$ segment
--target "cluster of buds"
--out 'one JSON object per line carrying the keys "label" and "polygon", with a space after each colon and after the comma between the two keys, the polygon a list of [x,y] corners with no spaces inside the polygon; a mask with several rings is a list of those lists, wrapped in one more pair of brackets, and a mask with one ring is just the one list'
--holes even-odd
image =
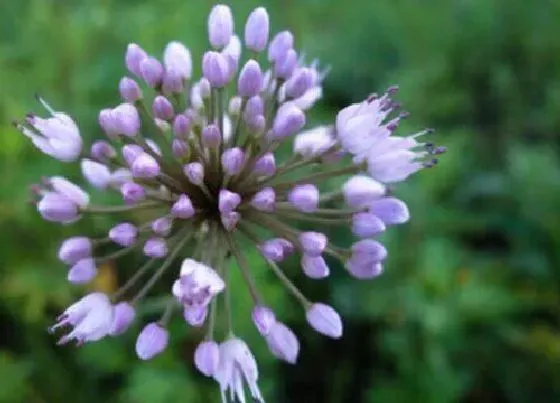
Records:
{"label": "cluster of buds", "polygon": [[[393,99],[396,87],[340,110],[334,123],[304,131],[307,111],[321,98],[324,73],[316,62],[308,63],[295,51],[293,34],[286,30],[269,39],[269,16],[263,7],[252,10],[245,25],[243,43],[235,33],[231,10],[225,5],[215,5],[208,18],[208,31],[211,48],[202,57],[202,78],[193,81],[191,52],[179,42],[170,42],[164,50],[162,62],[135,44],[128,45],[124,61],[131,76],[122,78],[118,86],[123,103],[99,112],[99,124],[106,138],[94,142],[86,156],[77,124],[67,114],[56,112],[41,99],[51,117],[43,118],[31,115],[16,126],[43,152],[63,162],[80,159],[83,176],[95,190],[120,193],[123,205],[105,206],[91,204],[89,194],[63,177],[46,178],[35,190],[38,211],[45,220],[67,224],[91,214],[123,214],[142,210],[153,217],[145,223],[122,222],[109,229],[105,238],[73,237],[63,242],[57,256],[69,266],[68,281],[83,285],[95,278],[98,266],[108,259],[114,259],[140,249],[147,260],[115,294],[91,293],[69,307],[51,328],[71,327],[58,343],[85,343],[124,333],[136,320],[136,309],[157,283],[169,280],[169,303],[160,320],[146,324],[137,339],[136,352],[143,361],[162,353],[168,342],[167,324],[175,307],[181,307],[187,325],[206,328],[206,338],[196,349],[193,362],[201,373],[218,381],[223,397],[245,402],[245,384],[254,400],[263,401],[257,384],[258,366],[248,347],[233,331],[230,301],[239,290],[231,289],[230,276],[240,272],[253,299],[252,321],[276,357],[292,364],[297,361],[300,346],[296,334],[275,315],[255,284],[253,272],[240,245],[241,238],[253,246],[282,285],[301,304],[310,327],[331,338],[341,338],[344,329],[339,314],[329,305],[308,300],[278,264],[294,253],[300,256],[302,273],[313,279],[324,279],[331,273],[325,256],[340,260],[349,274],[359,279],[371,279],[381,275],[388,250],[375,238],[391,226],[404,223],[410,218],[406,204],[388,194],[387,186],[403,181],[421,169],[433,166],[445,148],[418,141],[429,129],[410,136],[393,135],[405,115]],[[357,239],[348,249],[333,244],[319,228],[332,225],[349,226]],[[291,141],[293,153],[280,162],[279,146]],[[346,182],[338,189],[328,189],[327,179],[343,177]],[[100,257],[98,249],[112,244],[116,251]],[[318,229],[301,231],[295,224],[303,221]],[[242,61],[242,48],[248,49],[252,59]],[[217,299],[223,296],[225,301],[218,312]],[[176,263],[179,258],[184,259],[179,269]]]}

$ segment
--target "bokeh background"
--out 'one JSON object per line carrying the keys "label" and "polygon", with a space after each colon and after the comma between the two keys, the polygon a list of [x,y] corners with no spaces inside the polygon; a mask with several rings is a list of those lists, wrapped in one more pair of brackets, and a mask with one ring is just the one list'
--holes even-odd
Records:
{"label": "bokeh background", "polygon": [[[234,300],[237,332],[251,344],[260,363],[262,388],[269,402],[311,402],[332,403],[559,402],[560,398],[560,130],[560,1],[551,0],[308,0],[231,1],[240,28],[251,8],[263,3],[270,11],[274,30],[289,28],[297,35],[297,46],[333,69],[325,81],[325,98],[312,114],[312,121],[332,120],[339,108],[398,82],[401,89],[398,98],[412,114],[402,132],[430,126],[438,130],[433,140],[450,148],[437,168],[423,172],[398,188],[397,194],[408,201],[413,218],[408,225],[393,228],[384,239],[391,253],[383,277],[364,283],[350,278],[337,266],[331,278],[318,282],[301,277],[295,260],[284,266],[311,298],[328,301],[345,316],[345,335],[341,341],[326,340],[309,329],[293,301],[266,275],[258,280],[270,304],[303,338],[299,364],[295,367],[274,361],[246,316],[250,305],[244,291]],[[53,346],[55,339],[45,331],[56,315],[84,291],[66,283],[66,269],[55,257],[61,238],[87,232],[101,237],[112,222],[104,217],[67,228],[43,222],[28,201],[28,184],[36,183],[41,175],[63,174],[77,179],[77,166],[64,165],[39,154],[10,124],[30,110],[40,111],[32,95],[39,91],[58,109],[70,112],[79,122],[86,139],[101,134],[96,122],[98,109],[118,103],[117,81],[124,74],[123,53],[127,42],[136,42],[158,56],[167,42],[178,38],[191,48],[199,72],[199,56],[206,47],[206,15],[213,3],[199,0],[3,0],[0,11],[0,402],[54,403],[71,402],[190,403],[219,401],[216,385],[193,371],[191,355],[202,333],[187,328],[179,317],[172,322],[172,347],[152,362],[138,362],[133,351],[137,327],[121,337],[77,348]],[[139,262],[138,256],[104,265],[93,288],[111,291]],[[347,234],[332,230],[329,236],[345,244]],[[262,265],[254,255],[248,254],[256,271]],[[94,200],[104,201],[106,196],[94,194]]]}

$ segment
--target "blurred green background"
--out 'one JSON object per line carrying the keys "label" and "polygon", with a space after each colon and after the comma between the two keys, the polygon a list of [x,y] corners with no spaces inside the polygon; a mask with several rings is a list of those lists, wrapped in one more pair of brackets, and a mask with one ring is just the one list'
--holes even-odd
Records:
{"label": "blurred green background", "polygon": [[[333,276],[322,283],[298,276],[298,284],[314,299],[328,301],[345,315],[345,336],[339,341],[327,340],[311,331],[294,303],[268,276],[259,280],[268,301],[303,339],[299,364],[295,367],[274,361],[247,318],[248,301],[244,291],[236,293],[236,331],[251,344],[260,364],[262,389],[269,402],[425,402],[560,402],[560,108],[560,2],[555,0],[373,0],[245,1],[231,2],[240,29],[251,8],[264,3],[270,13],[274,30],[289,28],[296,34],[298,48],[333,68],[325,83],[325,98],[312,113],[312,120],[332,121],[337,110],[391,84],[400,84],[399,99],[412,114],[401,133],[425,127],[437,128],[436,141],[450,148],[437,168],[420,173],[396,192],[409,203],[413,219],[408,225],[393,228],[385,238],[390,254],[384,276],[374,281],[359,282],[333,266]],[[2,0],[0,6],[0,186],[0,402],[56,403],[61,402],[193,403],[219,401],[216,384],[194,372],[190,358],[203,333],[187,328],[179,317],[172,322],[172,347],[152,362],[139,362],[134,355],[135,329],[122,336],[79,348],[54,346],[55,338],[45,332],[55,316],[84,291],[66,284],[66,268],[55,259],[61,238],[86,232],[101,237],[112,223],[108,218],[81,221],[78,227],[63,227],[43,222],[28,201],[28,186],[42,175],[63,174],[77,179],[77,167],[59,163],[39,154],[9,123],[30,110],[40,111],[32,96],[38,91],[57,108],[77,118],[85,138],[100,135],[96,122],[98,109],[118,103],[117,82],[124,73],[123,54],[127,42],[137,42],[152,54],[160,55],[165,44],[175,38],[190,46],[198,73],[200,56],[206,45],[206,16],[213,3],[199,0]],[[138,264],[138,256],[103,267],[94,287],[109,291]],[[330,236],[343,242],[347,234],[334,231]],[[294,260],[291,274],[300,273]],[[250,254],[253,266],[262,264]]]}

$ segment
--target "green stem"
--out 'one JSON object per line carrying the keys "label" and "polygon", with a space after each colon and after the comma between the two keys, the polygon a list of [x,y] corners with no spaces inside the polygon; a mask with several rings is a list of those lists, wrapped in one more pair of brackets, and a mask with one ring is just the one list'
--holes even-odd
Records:
{"label": "green stem", "polygon": [[185,244],[194,236],[194,231],[189,232],[187,236],[182,237],[179,235],[183,235],[188,232],[189,227],[178,234],[179,241],[162,265],[154,274],[132,300],[132,304],[136,303],[143,298],[161,277],[165,272],[168,267],[169,267]]}
{"label": "green stem", "polygon": [[307,183],[314,182],[319,180],[326,179],[342,175],[349,174],[354,174],[358,173],[363,170],[361,166],[355,166],[350,166],[331,171],[315,173],[305,177],[295,180],[278,183],[270,185],[275,189],[289,188],[296,184]]}
{"label": "green stem", "polygon": [[237,262],[245,281],[247,285],[252,298],[255,304],[259,304],[261,300],[253,279],[248,268],[247,262],[242,254],[239,250],[230,232],[226,232],[226,240],[228,244],[230,250]]}
{"label": "green stem", "polygon": [[148,202],[150,203],[145,203],[134,205],[110,206],[89,206],[83,209],[82,212],[89,213],[115,213],[126,212],[130,211],[137,210],[154,207],[160,205],[160,203],[152,202]]}
{"label": "green stem", "polygon": [[153,258],[144,263],[126,283],[120,288],[116,292],[113,296],[113,301],[118,301],[131,287],[135,285],[138,280],[147,272],[150,267],[157,259]]}

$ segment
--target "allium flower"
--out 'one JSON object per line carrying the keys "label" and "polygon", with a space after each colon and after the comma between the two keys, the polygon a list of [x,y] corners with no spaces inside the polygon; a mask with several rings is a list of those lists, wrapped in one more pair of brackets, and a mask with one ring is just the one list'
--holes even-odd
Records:
{"label": "allium flower", "polygon": [[[89,155],[82,155],[81,168],[86,181],[97,191],[113,192],[122,198],[122,204],[104,207],[91,202],[88,193],[62,177],[47,178],[34,188],[38,211],[45,220],[67,224],[89,216],[133,213],[106,230],[107,238],[72,237],[63,242],[58,252],[59,259],[69,266],[68,281],[80,284],[93,280],[100,264],[136,251],[146,256],[146,261],[113,296],[93,292],[68,308],[59,318],[52,330],[69,325],[73,329],[60,339],[60,345],[75,339],[79,344],[123,333],[137,320],[137,308],[158,283],[165,285],[169,302],[159,321],[145,324],[135,343],[137,355],[144,361],[164,352],[171,336],[166,329],[175,307],[180,307],[187,325],[206,328],[206,337],[194,354],[194,365],[205,375],[218,380],[224,402],[227,395],[245,403],[245,388],[260,402],[257,364],[247,345],[233,334],[229,301],[240,291],[232,288],[228,279],[238,271],[227,262],[230,258],[237,264],[255,304],[249,314],[274,356],[289,363],[296,363],[301,347],[296,334],[278,318],[253,281],[257,271],[248,265],[240,241],[255,249],[283,287],[297,299],[309,324],[318,332],[335,339],[343,336],[342,318],[330,305],[309,301],[279,264],[292,254],[297,256],[304,275],[317,280],[329,277],[328,258],[339,259],[350,275],[361,280],[381,275],[388,250],[373,237],[411,218],[406,203],[392,196],[393,185],[438,162],[434,157],[446,149],[417,141],[429,131],[403,137],[394,135],[403,113],[394,117],[396,87],[341,110],[333,123],[306,129],[306,112],[321,97],[326,71],[319,71],[317,61],[307,65],[294,47],[294,36],[287,30],[269,38],[269,15],[262,6],[249,15],[242,37],[251,58],[241,60],[242,44],[235,32],[230,7],[223,5],[214,7],[208,20],[209,41],[213,48],[199,58],[204,77],[192,80],[192,53],[180,43],[172,40],[164,49],[162,62],[136,44],[128,44],[125,57],[126,69],[136,78],[122,77],[118,89],[124,102],[98,112],[100,130],[107,138],[93,142]],[[41,100],[53,117],[42,119],[31,115],[17,126],[42,152],[62,161],[77,160],[83,148],[77,125],[65,114],[54,111]],[[325,233],[333,226],[345,226],[357,236],[351,245],[335,245]],[[215,321],[229,317],[227,338],[221,339]],[[293,156],[285,159],[275,151],[286,142],[292,142]],[[304,232],[298,228],[299,221],[309,224]],[[338,189],[327,188],[334,183],[342,184]],[[224,294],[226,303],[216,303]],[[269,64],[256,62],[268,59]]]}

